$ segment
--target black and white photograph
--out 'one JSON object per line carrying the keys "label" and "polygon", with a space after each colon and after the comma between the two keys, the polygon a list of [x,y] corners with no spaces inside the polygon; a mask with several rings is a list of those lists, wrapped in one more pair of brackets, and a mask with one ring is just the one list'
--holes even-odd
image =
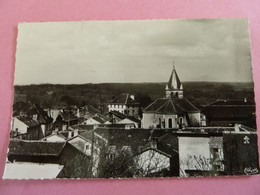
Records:
{"label": "black and white photograph", "polygon": [[188,19],[97,21],[51,22],[19,23],[16,53],[13,108],[9,143],[3,179],[44,179],[67,178],[127,178],[182,177],[203,177],[253,175],[259,174],[259,165],[255,103],[250,46],[249,26],[247,18],[224,18],[220,19]]}

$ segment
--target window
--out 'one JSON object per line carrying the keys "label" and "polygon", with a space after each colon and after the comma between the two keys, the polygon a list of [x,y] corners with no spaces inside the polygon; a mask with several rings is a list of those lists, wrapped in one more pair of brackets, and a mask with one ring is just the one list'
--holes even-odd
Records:
{"label": "window", "polygon": [[172,119],[170,117],[168,120],[168,128],[172,128]]}
{"label": "window", "polygon": [[110,154],[110,160],[114,161],[115,159],[115,154]]}
{"label": "window", "polygon": [[91,149],[90,148],[89,145],[86,145],[85,148],[87,150]]}
{"label": "window", "polygon": [[211,151],[213,160],[219,159],[219,149],[217,148],[212,148]]}
{"label": "window", "polygon": [[159,118],[158,121],[158,126],[156,127],[161,128],[161,118]]}
{"label": "window", "polygon": [[183,124],[183,118],[181,116],[179,119],[179,128],[182,129],[184,125]]}

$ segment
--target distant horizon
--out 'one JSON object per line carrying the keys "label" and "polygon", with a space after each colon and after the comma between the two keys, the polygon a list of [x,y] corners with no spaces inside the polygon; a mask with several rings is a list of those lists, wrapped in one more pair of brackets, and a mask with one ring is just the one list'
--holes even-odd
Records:
{"label": "distant horizon", "polygon": [[[14,84],[14,86],[22,86],[39,85],[85,85],[90,84],[94,85],[103,84],[165,84],[168,82],[108,82],[104,83],[69,83],[71,84],[67,83],[63,84],[59,83],[49,83],[25,84]],[[233,83],[250,84],[254,84],[254,82],[253,81],[243,82],[234,82],[218,81],[185,81],[180,83],[224,83]]]}

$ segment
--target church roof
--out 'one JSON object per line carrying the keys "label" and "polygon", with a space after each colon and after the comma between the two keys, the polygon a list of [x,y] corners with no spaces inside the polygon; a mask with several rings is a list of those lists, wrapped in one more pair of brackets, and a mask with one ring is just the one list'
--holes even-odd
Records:
{"label": "church roof", "polygon": [[181,99],[177,98],[160,98],[158,99],[157,99],[152,103],[144,109],[144,112],[153,112],[161,114],[178,114],[190,112],[199,112],[199,109],[197,108],[185,98]]}
{"label": "church roof", "polygon": [[175,69],[175,68],[174,66],[169,80],[167,85],[168,89],[180,89],[181,87],[181,83],[179,78]]}

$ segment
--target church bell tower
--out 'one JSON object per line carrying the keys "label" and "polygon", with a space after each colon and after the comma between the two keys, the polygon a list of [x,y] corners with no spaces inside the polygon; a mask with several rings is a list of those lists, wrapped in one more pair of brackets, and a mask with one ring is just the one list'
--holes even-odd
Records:
{"label": "church bell tower", "polygon": [[180,81],[175,68],[174,61],[173,63],[173,69],[171,73],[170,78],[166,86],[166,98],[181,98],[179,99],[183,98],[183,87],[181,82]]}

